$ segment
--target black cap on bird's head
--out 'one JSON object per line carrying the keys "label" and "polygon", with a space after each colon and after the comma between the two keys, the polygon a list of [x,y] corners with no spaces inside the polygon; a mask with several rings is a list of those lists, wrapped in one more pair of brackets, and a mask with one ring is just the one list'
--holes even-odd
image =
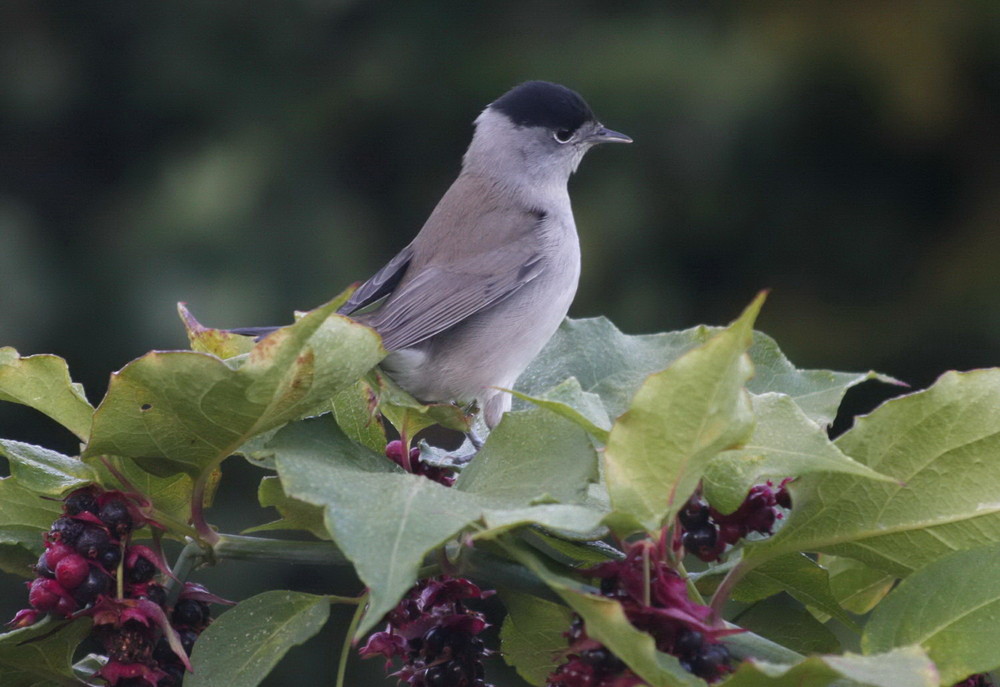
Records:
{"label": "black cap on bird's head", "polygon": [[543,81],[528,81],[513,88],[491,104],[492,109],[502,112],[517,126],[539,126],[554,129],[564,129],[575,130],[587,121],[596,121],[594,114],[580,95],[571,89],[554,83]]}
{"label": "black cap on bird's head", "polygon": [[[540,127],[568,134],[578,131],[586,124],[591,132],[585,140],[589,143],[612,142],[632,142],[629,137],[601,126],[586,101],[576,92],[564,86],[546,81],[528,81],[516,86],[492,103],[489,109],[502,113],[517,127]],[[556,139],[561,143],[568,141],[561,136]]]}

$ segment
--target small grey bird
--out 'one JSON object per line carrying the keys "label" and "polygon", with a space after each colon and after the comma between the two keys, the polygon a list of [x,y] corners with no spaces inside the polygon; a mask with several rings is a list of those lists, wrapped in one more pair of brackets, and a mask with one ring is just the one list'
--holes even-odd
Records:
{"label": "small grey bird", "polygon": [[[511,405],[511,397],[496,387],[509,388],[556,331],[574,298],[580,273],[580,249],[567,186],[569,178],[592,145],[608,142],[631,143],[631,138],[602,126],[579,94],[561,85],[532,80],[515,87],[489,105],[475,121],[475,131],[458,176],[412,242],[356,290],[340,311],[378,331],[389,354],[380,365],[397,383],[420,401],[478,404],[488,428],[494,428]],[[260,336],[275,328],[250,328],[230,331]]]}

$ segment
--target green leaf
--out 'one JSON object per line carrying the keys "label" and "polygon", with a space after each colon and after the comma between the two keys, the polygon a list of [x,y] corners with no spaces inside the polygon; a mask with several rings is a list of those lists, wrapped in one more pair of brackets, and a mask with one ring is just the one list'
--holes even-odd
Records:
{"label": "green leaf", "polygon": [[578,503],[585,499],[588,483],[597,479],[597,454],[587,432],[574,423],[544,409],[536,408],[530,410],[506,413],[474,460],[463,471],[455,487],[471,493],[482,493],[517,506],[539,501],[555,501],[565,503]]}
{"label": "green leaf", "polygon": [[751,393],[761,395],[770,392],[777,392],[789,396],[812,421],[824,428],[833,423],[844,395],[850,388],[869,380],[898,385],[902,383],[888,376],[869,371],[861,373],[798,369],[786,358],[772,338],[756,331],[749,353],[755,369],[754,378],[746,385]]}
{"label": "green leaf", "polygon": [[844,679],[851,680],[845,685],[862,685],[870,687],[938,687],[938,676],[933,664],[918,647],[910,647],[875,656],[860,656],[848,653],[841,656],[814,656],[793,665],[780,665],[757,661],[743,662],[734,674],[720,683],[719,687],[837,687],[845,686]]}
{"label": "green leaf", "polygon": [[89,618],[81,618],[71,621],[54,620],[46,618],[28,627],[0,634],[0,683],[6,687],[75,686],[81,684],[74,676],[71,661],[76,648],[90,632],[91,622]]}
{"label": "green leaf", "polygon": [[333,412],[338,424],[351,439],[377,452],[383,451],[387,443],[385,431],[380,418],[374,407],[374,393],[369,385],[364,381],[358,381],[352,386],[345,389],[334,396],[332,400]]}
{"label": "green leaf", "polygon": [[[538,397],[570,377],[576,377],[584,390],[599,395],[610,417],[615,419],[626,410],[635,392],[650,374],[663,370],[683,354],[705,343],[722,328],[700,326],[683,331],[644,335],[625,335],[604,317],[580,320],[566,319],[554,336],[518,380],[514,388],[525,395]],[[790,396],[814,422],[823,426],[832,423],[844,393],[850,388],[869,379],[894,382],[891,378],[873,373],[850,373],[797,369],[782,353],[772,338],[756,331],[749,353],[755,369],[755,376],[747,385],[752,393],[780,392]]]}
{"label": "green leaf", "polygon": [[379,410],[400,433],[412,438],[421,430],[436,424],[461,432],[468,431],[470,420],[463,409],[451,403],[438,403],[424,404],[417,400],[387,376],[379,371],[373,371],[368,377],[366,381],[377,397]]}
{"label": "green leaf", "polygon": [[201,325],[188,310],[185,303],[178,303],[177,307],[179,315],[184,325],[192,350],[213,355],[221,359],[226,359],[249,353],[253,348],[255,344],[253,337],[239,335],[226,330],[211,328]]}
{"label": "green leaf", "polygon": [[492,538],[513,527],[528,525],[536,525],[571,540],[581,540],[592,541],[606,534],[606,530],[600,526],[606,513],[585,506],[565,504],[548,504],[519,508],[500,508],[483,511],[483,521],[488,529],[477,534],[475,538]]}
{"label": "green leaf", "polygon": [[1000,668],[1000,656],[995,649],[1000,639],[1000,578],[995,573],[1000,567],[1000,547],[992,546],[978,549],[957,552],[940,559],[917,571],[907,578],[876,607],[866,627],[862,640],[862,649],[867,653],[882,652],[896,647],[920,644],[935,662],[940,673],[942,684],[952,684],[972,674]]}
{"label": "green leaf", "polygon": [[3,554],[0,558],[0,567],[9,572],[24,575],[30,572],[30,568],[18,568],[25,560],[32,564],[43,551],[43,533],[49,530],[54,520],[62,514],[60,502],[45,498],[22,485],[14,477],[0,478],[0,542],[3,546]]}
{"label": "green leaf", "polygon": [[234,370],[216,356],[192,352],[152,352],[129,364],[113,376],[107,394],[95,414],[92,436],[85,455],[114,454],[122,457],[167,458],[193,475],[209,470],[255,435],[305,415],[328,407],[330,397],[353,384],[385,355],[375,331],[335,314],[336,300],[306,315],[295,324],[277,331],[258,343],[240,369]]}
{"label": "green leaf", "polygon": [[778,595],[756,603],[733,619],[741,627],[799,653],[824,653],[841,652],[842,646],[832,631],[820,622],[804,607],[788,596]]}
{"label": "green leaf", "polygon": [[698,483],[709,460],[723,450],[733,448],[751,433],[753,420],[745,384],[753,371],[746,351],[751,343],[752,325],[764,299],[760,295],[735,323],[702,346],[687,353],[662,372],[650,376],[636,394],[628,411],[618,419],[611,431],[604,455],[605,474],[613,509],[623,517],[636,522],[648,531],[658,530],[664,520],[678,511]]}
{"label": "green leaf", "polygon": [[796,477],[816,472],[837,472],[858,475],[866,478],[894,482],[892,478],[881,474],[845,455],[828,439],[826,430],[808,418],[801,408],[788,396],[774,393],[750,397],[756,422],[753,432],[745,444],[738,449],[721,453],[708,464],[703,481],[705,497],[719,512],[730,513],[740,506],[751,487],[770,478]]}
{"label": "green leaf", "polygon": [[42,447],[17,441],[0,439],[0,453],[10,461],[11,474],[23,487],[47,496],[60,497],[67,491],[84,486],[97,480],[97,474],[91,467],[79,460]]}
{"label": "green leaf", "polygon": [[558,653],[567,649],[567,641],[564,635],[570,625],[572,614],[567,607],[528,595],[502,590],[499,595],[508,613],[500,630],[501,652],[505,661],[516,669],[519,675],[530,684],[540,687],[545,684],[547,677],[558,664]]}
{"label": "green leaf", "polygon": [[788,592],[791,596],[804,605],[812,607],[840,620],[848,627],[860,632],[858,625],[839,605],[830,588],[830,581],[827,571],[807,556],[800,553],[793,553],[771,560],[751,570],[733,591],[732,598],[737,601],[752,602],[772,596],[782,591]]}
{"label": "green leaf", "polygon": [[482,507],[473,496],[438,484],[419,476],[402,473],[391,461],[349,440],[334,422],[325,417],[310,422],[293,424],[278,433],[271,444],[275,451],[277,467],[286,495],[324,508],[325,524],[337,545],[354,565],[361,580],[370,588],[371,596],[369,610],[359,628],[358,636],[368,631],[391,609],[414,582],[425,555],[449,539],[482,514]]}
{"label": "green leaf", "polygon": [[835,443],[843,452],[862,463],[899,481],[893,484],[841,474],[809,475],[791,484],[793,508],[785,525],[773,538],[747,547],[743,559],[752,563],[793,551],[817,551],[850,557],[901,577],[953,551],[1000,541],[1000,503],[996,497],[1000,481],[995,459],[1000,451],[1000,370],[993,369],[961,373],[946,373],[928,390],[891,400],[860,420]]}
{"label": "green leaf", "polygon": [[275,507],[281,515],[280,519],[269,523],[249,528],[245,532],[269,531],[274,530],[307,530],[319,539],[326,539],[330,538],[324,523],[322,508],[289,497],[285,494],[280,481],[277,477],[270,476],[262,479],[258,489],[258,499],[261,506],[266,507]]}
{"label": "green leaf", "polygon": [[575,423],[603,443],[607,442],[611,423],[598,395],[583,391],[577,378],[571,377],[539,397],[533,397],[517,391],[511,391],[513,396],[548,410]]}
{"label": "green leaf", "polygon": [[829,573],[831,591],[840,606],[855,614],[867,614],[890,592],[897,578],[882,571],[871,568],[856,560],[837,556],[821,555],[819,562]]}
{"label": "green leaf", "polygon": [[329,602],[326,597],[283,590],[271,590],[243,601],[217,618],[199,637],[191,657],[194,672],[184,677],[185,687],[252,687],[261,683],[289,649],[304,642],[319,632],[329,617]]}
{"label": "green leaf", "polygon": [[65,360],[53,355],[39,355],[20,357],[16,349],[5,347],[0,349],[0,400],[25,405],[40,411],[68,429],[83,441],[89,434],[94,410],[87,400],[82,387],[71,380]]}

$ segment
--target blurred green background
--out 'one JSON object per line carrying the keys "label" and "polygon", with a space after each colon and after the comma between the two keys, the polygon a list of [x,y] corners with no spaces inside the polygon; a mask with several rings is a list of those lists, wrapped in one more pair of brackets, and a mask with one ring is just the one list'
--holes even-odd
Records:
{"label": "blurred green background", "polygon": [[[922,388],[942,372],[1000,363],[1000,4],[994,1],[736,2],[334,2],[323,0],[232,2],[8,2],[0,5],[0,345],[63,356],[93,402],[101,400],[109,373],[150,349],[186,346],[174,303],[184,300],[205,324],[229,327],[290,322],[292,309],[309,309],[368,275],[410,239],[457,172],[477,112],[514,84],[541,77],[579,90],[606,124],[634,136],[635,145],[592,152],[570,184],[583,247],[583,278],[572,316],[606,315],[630,333],[727,323],[762,287],[773,290],[759,323],[799,366],[880,370]],[[354,591],[322,571],[276,567],[261,571],[232,564],[203,576],[221,595],[239,598],[276,584],[317,591]],[[267,684],[331,684],[341,629],[331,630],[290,656]],[[235,529],[269,519],[251,507],[256,471],[230,460],[214,520]],[[72,437],[23,408],[0,405],[0,435],[73,452]],[[348,682],[383,685],[375,661]],[[865,410],[885,392],[852,393],[852,408]],[[0,610],[11,615],[24,601],[19,590],[5,595]]]}

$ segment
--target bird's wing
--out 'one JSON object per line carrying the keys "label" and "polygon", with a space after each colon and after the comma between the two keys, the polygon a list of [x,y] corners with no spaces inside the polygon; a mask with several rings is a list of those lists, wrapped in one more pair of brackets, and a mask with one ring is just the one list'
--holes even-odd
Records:
{"label": "bird's wing", "polygon": [[[388,350],[398,350],[412,346],[449,328],[508,297],[540,274],[544,268],[541,224],[545,219],[544,213],[526,208],[505,208],[490,202],[462,213],[449,211],[450,200],[447,196],[427,223],[442,222],[433,233],[439,240],[431,247],[422,241],[431,227],[427,225],[413,243],[414,255],[405,273],[392,293],[377,310],[358,318],[379,331]],[[442,234],[448,234],[447,240],[441,240]]]}
{"label": "bird's wing", "polygon": [[375,303],[392,293],[405,274],[413,257],[413,248],[412,244],[402,250],[384,266],[357,289],[338,311],[342,314],[349,315]]}

